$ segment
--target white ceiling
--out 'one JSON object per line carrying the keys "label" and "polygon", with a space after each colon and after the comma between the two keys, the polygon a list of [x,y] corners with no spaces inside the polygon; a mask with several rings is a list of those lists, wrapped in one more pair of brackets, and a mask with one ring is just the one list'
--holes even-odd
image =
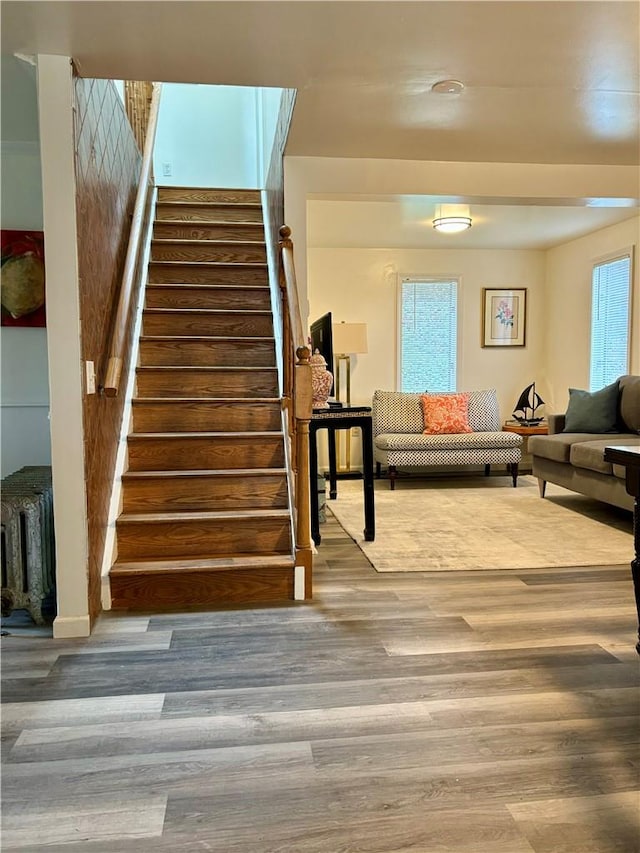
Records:
{"label": "white ceiling", "polygon": [[[290,155],[442,161],[632,165],[640,164],[640,4],[635,0],[554,0],[547,2],[472,0],[362,0],[210,2],[206,0],[115,0],[111,2],[2,0],[2,54],[52,53],[72,56],[83,76],[296,88],[297,99],[286,153]],[[326,200],[310,203],[310,244],[415,247],[465,246],[546,248],[638,213],[635,208],[574,206],[548,208],[543,199],[531,206],[470,199],[474,227],[455,238],[440,236],[431,227],[435,197],[353,199],[348,205]],[[466,87],[460,95],[433,93],[431,84],[445,78],[461,79]],[[313,214],[315,204],[334,205],[329,216]],[[640,199],[640,168],[635,201]]]}
{"label": "white ceiling", "polygon": [[[634,0],[579,0],[575,2],[494,2],[481,0],[349,2],[345,0],[274,2],[270,0],[226,2],[116,0],[112,2],[2,0],[2,53],[53,53],[73,56],[83,76],[297,88],[298,98],[287,153],[298,155],[491,162],[638,164],[640,152],[639,114],[639,4]],[[443,78],[459,78],[467,87],[461,95],[434,95],[430,85]]]}
{"label": "white ceiling", "polygon": [[307,245],[312,248],[495,249],[547,249],[624,220],[638,216],[638,208],[593,207],[470,203],[468,207],[473,226],[465,232],[453,235],[440,234],[432,225],[441,198],[421,196],[407,196],[370,199],[314,199],[307,202]]}

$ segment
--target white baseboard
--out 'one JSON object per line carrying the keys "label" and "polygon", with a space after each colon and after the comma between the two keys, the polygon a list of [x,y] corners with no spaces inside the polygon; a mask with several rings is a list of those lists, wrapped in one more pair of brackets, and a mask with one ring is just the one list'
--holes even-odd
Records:
{"label": "white baseboard", "polygon": [[62,638],[87,637],[90,635],[90,619],[88,613],[86,616],[70,617],[56,617],[53,623],[53,635],[55,639]]}

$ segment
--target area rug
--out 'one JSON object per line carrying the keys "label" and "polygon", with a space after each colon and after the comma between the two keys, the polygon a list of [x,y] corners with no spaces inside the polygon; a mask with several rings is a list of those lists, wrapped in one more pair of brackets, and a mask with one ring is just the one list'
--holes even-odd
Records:
{"label": "area rug", "polygon": [[540,498],[536,479],[530,476],[519,477],[517,489],[512,487],[510,477],[478,477],[401,480],[392,492],[386,480],[375,482],[376,537],[374,543],[363,540],[364,517],[362,481],[338,481],[338,499],[327,501],[327,506],[344,529],[359,546],[378,572],[407,572],[451,570],[488,570],[628,564],[633,556],[632,514],[548,484],[545,500]]}

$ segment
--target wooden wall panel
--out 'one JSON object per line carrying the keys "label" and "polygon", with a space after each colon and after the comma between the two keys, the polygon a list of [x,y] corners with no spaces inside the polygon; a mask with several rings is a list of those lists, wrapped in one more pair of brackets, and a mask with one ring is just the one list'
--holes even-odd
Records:
{"label": "wooden wall panel", "polygon": [[[141,156],[122,102],[112,81],[79,78],[75,79],[75,125],[79,277],[80,283],[81,349],[83,360],[94,361],[99,382],[104,376],[112,321],[121,281],[141,163]],[[89,526],[89,582],[90,612],[94,617],[100,610],[101,569],[109,505],[125,396],[109,397],[96,394],[84,396],[85,463]],[[131,337],[129,333],[121,389],[126,387]],[[129,326],[132,332],[135,313],[132,309]]]}
{"label": "wooden wall panel", "polygon": [[[268,220],[271,224],[270,233],[264,236],[268,240],[273,241],[277,247],[279,239],[279,229],[284,223],[284,174],[283,159],[295,98],[295,90],[287,89],[283,93],[274,139],[274,144],[266,181],[267,204],[269,211]],[[291,236],[295,241],[295,235]]]}

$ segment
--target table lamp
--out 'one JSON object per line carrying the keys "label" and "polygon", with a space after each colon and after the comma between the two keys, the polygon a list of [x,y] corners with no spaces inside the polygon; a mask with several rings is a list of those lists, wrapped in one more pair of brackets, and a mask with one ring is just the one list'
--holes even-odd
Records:
{"label": "table lamp", "polygon": [[[346,403],[347,408],[351,403],[351,354],[364,354],[368,352],[367,339],[367,327],[365,323],[350,323],[342,322],[332,325],[332,331],[333,349],[335,361],[334,372],[336,399]],[[340,364],[343,360],[346,365],[346,400],[342,400],[340,391],[341,385],[341,373]]]}
{"label": "table lamp", "polygon": [[[367,338],[367,327],[365,323],[351,323],[341,322],[332,325],[332,335],[334,358],[334,367],[335,395],[337,400],[344,402],[348,409],[351,405],[351,355],[368,353]],[[345,440],[345,467],[340,469],[344,472],[351,472],[350,457],[350,433],[347,433]],[[341,362],[345,362],[346,376],[346,397],[343,401],[341,394]]]}

